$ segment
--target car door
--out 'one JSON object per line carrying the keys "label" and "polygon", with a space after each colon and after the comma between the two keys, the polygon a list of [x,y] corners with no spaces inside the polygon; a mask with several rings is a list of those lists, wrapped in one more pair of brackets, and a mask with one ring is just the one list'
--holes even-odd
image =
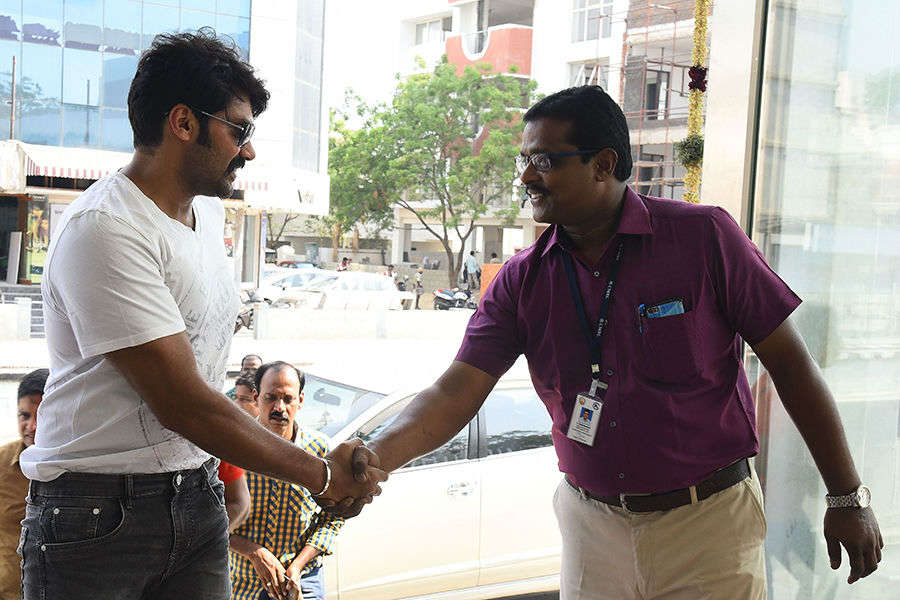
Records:
{"label": "car door", "polygon": [[561,540],[551,501],[561,478],[551,436],[551,420],[545,407],[531,386],[518,388],[496,389],[490,394],[479,414],[480,445],[481,514],[478,586],[532,579],[533,588],[517,590],[521,592],[551,589],[557,586],[560,563]]}
{"label": "car door", "polygon": [[[470,450],[470,424],[444,446],[394,472],[383,486],[383,494],[364,510],[362,516],[347,521],[339,535],[336,555],[340,600],[387,600],[417,595],[470,588],[476,584],[478,565],[479,512],[480,498],[476,465],[474,446]],[[381,413],[360,430],[360,437],[367,439],[375,436],[411,398]]]}

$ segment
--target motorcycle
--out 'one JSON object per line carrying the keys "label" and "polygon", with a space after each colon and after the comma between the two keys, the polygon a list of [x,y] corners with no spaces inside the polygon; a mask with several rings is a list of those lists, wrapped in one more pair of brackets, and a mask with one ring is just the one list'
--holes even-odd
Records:
{"label": "motorcycle", "polygon": [[450,289],[440,288],[433,291],[434,299],[434,308],[437,310],[449,310],[452,308],[459,308],[476,309],[477,305],[472,298],[471,292],[465,289],[455,288]]}

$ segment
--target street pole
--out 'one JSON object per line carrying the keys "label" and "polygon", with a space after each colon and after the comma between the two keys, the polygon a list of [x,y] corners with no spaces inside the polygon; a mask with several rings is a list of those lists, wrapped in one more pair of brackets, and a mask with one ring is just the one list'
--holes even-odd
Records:
{"label": "street pole", "polygon": [[12,60],[11,99],[10,128],[9,139],[14,139],[16,106],[16,57],[13,55]]}

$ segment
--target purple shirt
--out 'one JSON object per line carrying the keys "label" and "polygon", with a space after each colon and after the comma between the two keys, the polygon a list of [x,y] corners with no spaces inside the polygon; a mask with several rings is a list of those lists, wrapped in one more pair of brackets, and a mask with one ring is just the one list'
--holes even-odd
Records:
{"label": "purple shirt", "polygon": [[[628,187],[617,231],[597,265],[586,265],[572,251],[572,242],[562,228],[553,225],[531,247],[516,254],[505,264],[485,294],[469,325],[457,359],[499,377],[524,353],[536,391],[551,415],[559,468],[578,484],[596,494],[657,493],[694,485],[719,468],[759,452],[754,405],[742,363],[740,337],[753,346],[771,334],[802,301],[767,265],[762,255],[725,209],[641,196]],[[590,352],[577,316],[562,257],[565,251],[571,254],[591,327],[596,325],[607,280],[620,239],[625,247],[609,311],[609,321],[602,340],[602,379],[609,383],[593,447],[571,440],[566,435],[577,394],[590,390]],[[682,299],[685,313],[654,319],[640,318],[637,308],[673,299]]]}

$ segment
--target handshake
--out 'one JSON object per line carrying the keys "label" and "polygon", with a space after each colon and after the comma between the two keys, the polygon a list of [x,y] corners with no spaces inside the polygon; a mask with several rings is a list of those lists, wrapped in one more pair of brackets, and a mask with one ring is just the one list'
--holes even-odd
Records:
{"label": "handshake", "polygon": [[357,438],[341,443],[324,458],[331,470],[331,479],[324,493],[314,497],[317,503],[329,512],[345,518],[350,518],[358,515],[366,504],[371,503],[374,498],[382,492],[380,483],[387,480],[389,474],[380,468],[381,462],[378,456],[361,440]]}

